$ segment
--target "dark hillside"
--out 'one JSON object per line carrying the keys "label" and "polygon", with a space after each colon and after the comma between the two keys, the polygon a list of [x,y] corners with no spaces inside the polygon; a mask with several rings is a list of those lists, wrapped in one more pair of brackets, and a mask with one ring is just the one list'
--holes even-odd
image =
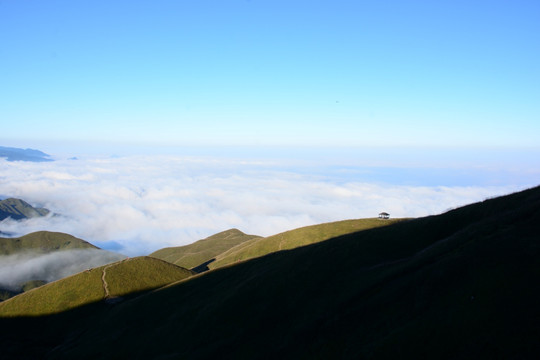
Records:
{"label": "dark hillside", "polygon": [[288,250],[307,245],[331,239],[343,235],[383,226],[387,226],[393,223],[406,220],[402,219],[383,220],[376,218],[344,220],[308,226],[288,231],[264,238],[256,238],[242,243],[218,255],[208,266],[211,270],[238,262],[247,260],[283,250]]}
{"label": "dark hillside", "polygon": [[[343,358],[394,359],[399,358],[460,359],[467,358],[536,359],[540,354],[540,288],[537,284],[540,271],[540,187],[461,208],[441,215],[401,222],[388,226],[347,235],[312,245],[269,255],[205,273],[183,282],[139,297],[109,309],[88,307],[53,317],[33,319],[5,319],[0,322],[1,333],[6,351],[19,355],[48,353],[49,358],[107,359],[120,358],[187,358],[191,359],[226,358],[313,358],[330,359]],[[39,325],[62,330],[50,336],[32,337]],[[77,322],[84,313],[92,313],[93,319]],[[25,346],[15,343],[24,341]]]}

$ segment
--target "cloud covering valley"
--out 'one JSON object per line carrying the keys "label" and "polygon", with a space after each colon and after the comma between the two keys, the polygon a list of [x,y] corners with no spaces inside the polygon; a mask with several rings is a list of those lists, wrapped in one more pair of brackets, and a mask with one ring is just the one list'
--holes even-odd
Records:
{"label": "cloud covering valley", "polygon": [[100,266],[120,260],[126,257],[119,254],[97,249],[73,249],[44,254],[40,254],[32,252],[24,252],[11,255],[6,255],[0,256],[0,289],[6,289],[18,291],[23,283],[32,280],[42,280],[48,283],[77,273],[87,269]]}
{"label": "cloud covering valley", "polygon": [[20,235],[40,230],[65,232],[88,241],[100,247],[130,255],[145,255],[162,247],[183,245],[233,227],[248,233],[266,236],[302,226],[331,221],[376,216],[381,211],[389,212],[393,217],[416,217],[439,213],[454,207],[519,190],[526,187],[523,183],[511,185],[476,183],[468,186],[466,180],[442,181],[455,170],[444,170],[442,174],[426,170],[418,177],[429,179],[431,183],[424,184],[407,174],[407,170],[395,168],[329,167],[304,166],[300,163],[282,163],[271,160],[242,160],[231,158],[161,155],[150,156],[100,157],[77,160],[59,160],[48,163],[10,162],[0,159],[0,196],[21,198],[35,205],[46,207],[56,215],[19,221],[8,219],[0,222],[0,231]]}

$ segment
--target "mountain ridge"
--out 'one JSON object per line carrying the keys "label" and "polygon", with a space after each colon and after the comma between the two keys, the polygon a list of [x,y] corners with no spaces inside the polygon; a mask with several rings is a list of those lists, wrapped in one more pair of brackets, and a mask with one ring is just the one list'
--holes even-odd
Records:
{"label": "mountain ridge", "polygon": [[0,158],[6,158],[7,161],[21,161],[40,162],[44,162],[53,161],[49,155],[39,150],[27,148],[26,149],[0,146]]}
{"label": "mountain ridge", "polygon": [[287,231],[266,237],[257,238],[251,239],[217,255],[214,261],[207,266],[211,269],[214,269],[234,263],[266,255],[277,251],[288,250],[327,240],[342,235],[359,231],[390,225],[394,223],[406,220],[400,218],[389,220],[383,220],[376,218],[366,218],[364,219],[354,219],[337,221],[307,226]]}
{"label": "mountain ridge", "polygon": [[[216,256],[224,252],[233,247],[250,240],[260,238],[260,236],[254,235],[248,235],[237,229],[232,229],[226,230],[210,236],[206,238],[184,246],[163,248],[152,253],[149,256],[161,259],[186,268],[192,269],[206,263]],[[198,272],[202,271],[199,268]]]}
{"label": "mountain ridge", "polygon": [[0,313],[11,317],[22,316],[41,316],[65,311],[91,303],[102,301],[113,303],[123,300],[122,297],[135,293],[145,292],[192,276],[193,272],[162,260],[144,256],[129,258],[83,271],[30,290],[0,303]]}
{"label": "mountain ridge", "polygon": [[107,308],[92,304],[54,316],[35,318],[0,318],[0,343],[6,355],[63,359],[122,358],[179,358],[202,359],[217,357],[226,359],[247,358],[367,358],[371,359],[418,358],[507,358],[536,359],[539,354],[540,289],[534,285],[540,275],[540,186],[520,192],[465,206],[448,212],[348,234],[310,245],[273,253],[206,272],[177,283],[169,285]]}
{"label": "mountain ridge", "polygon": [[6,218],[10,217],[16,220],[26,219],[28,218],[46,216],[51,212],[47,209],[43,208],[36,208],[31,205],[25,201],[21,199],[13,198],[8,198],[0,201],[0,221]]}
{"label": "mountain ridge", "polygon": [[0,238],[0,300],[4,300],[26,291],[82,270],[86,266],[97,266],[119,260],[125,256],[101,249],[86,241],[64,233],[44,231],[38,231],[20,237]]}
{"label": "mountain ridge", "polygon": [[45,231],[39,231],[17,237],[4,238],[0,237],[0,255],[9,255],[19,252],[32,251],[38,253],[46,253],[59,250],[76,249],[83,249],[87,248],[92,249],[99,249],[98,247],[86,241],[65,233]]}

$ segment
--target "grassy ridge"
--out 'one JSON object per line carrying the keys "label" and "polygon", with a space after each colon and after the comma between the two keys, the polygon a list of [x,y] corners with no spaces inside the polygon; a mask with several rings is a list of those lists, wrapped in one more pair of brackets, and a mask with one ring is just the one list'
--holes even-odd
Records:
{"label": "grassy ridge", "polygon": [[[273,254],[207,273],[192,279],[140,297],[116,308],[91,324],[82,336],[64,342],[51,353],[51,358],[109,359],[121,357],[158,358],[332,358],[515,358],[534,359],[540,354],[538,318],[539,314],[540,289],[535,285],[540,274],[540,250],[538,234],[540,230],[540,189],[536,189],[458,209],[442,215],[418,219],[347,235],[313,245]],[[133,326],[119,327],[127,322]]]}
{"label": "grassy ridge", "polygon": [[42,286],[16,296],[1,303],[0,304],[0,316],[35,316],[56,313],[101,300],[105,297],[101,279],[103,266],[79,273],[68,277]]}
{"label": "grassy ridge", "polygon": [[160,260],[148,257],[138,257],[87,270],[69,277],[47,284],[19,295],[0,303],[0,317],[27,316],[35,316],[61,312],[105,299],[109,291],[108,297],[124,296],[131,293],[149,290],[177,281],[184,279],[192,275],[191,271]]}
{"label": "grassy ridge", "polygon": [[123,296],[132,293],[152,289],[184,279],[193,275],[191,271],[178,266],[173,266],[169,263],[161,260],[148,257],[138,257],[119,262],[114,264],[107,269],[106,277],[109,285],[109,290],[112,296]]}
{"label": "grassy ridge", "polygon": [[0,238],[0,255],[8,255],[24,251],[30,251],[40,253],[46,253],[59,250],[76,249],[83,249],[87,248],[94,249],[98,249],[97,247],[85,241],[68,234],[56,232],[39,231],[16,238]]}
{"label": "grassy ridge", "polygon": [[173,247],[161,249],[149,255],[149,256],[161,259],[185,268],[190,269],[199,265],[209,260],[233,247],[251,240],[260,238],[259,236],[253,235],[248,235],[236,229],[231,229],[219,233],[198,241],[189,245],[177,247]]}
{"label": "grassy ridge", "polygon": [[361,358],[376,359],[415,358],[435,359],[500,358],[538,359],[540,355],[540,307],[540,288],[536,286],[540,273],[540,187],[460,208],[441,215],[421,218],[349,234],[307,246],[275,253],[211,271],[119,304],[112,308],[86,307],[54,316],[35,318],[0,319],[0,349],[14,358],[86,359],[149,358],[227,359],[250,358],[309,359]]}
{"label": "grassy ridge", "polygon": [[381,220],[376,218],[347,220],[314,225],[300,228],[264,238],[253,239],[243,243],[217,256],[216,261],[209,264],[208,267],[212,269],[240,261],[249,259],[265,255],[282,250],[293,249],[299,247],[330,239],[342,235],[359,231],[392,224],[404,219]]}

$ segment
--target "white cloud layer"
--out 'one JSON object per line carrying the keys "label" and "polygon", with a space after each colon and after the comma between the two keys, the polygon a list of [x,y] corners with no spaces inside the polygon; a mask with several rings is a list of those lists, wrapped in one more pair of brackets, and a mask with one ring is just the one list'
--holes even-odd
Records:
{"label": "white cloud layer", "polygon": [[478,181],[478,177],[489,176],[484,173],[454,175],[460,179],[446,180],[453,170],[443,173],[417,169],[411,177],[404,169],[348,167],[324,167],[293,165],[284,166],[271,160],[251,161],[206,157],[156,156],[61,160],[46,163],[10,162],[0,159],[0,196],[21,198],[36,206],[46,207],[58,215],[31,219],[19,222],[8,219],[0,222],[0,231],[19,235],[41,230],[65,232],[91,242],[97,246],[132,255],[147,254],[162,247],[184,245],[218,232],[234,227],[248,233],[266,236],[302,226],[337,220],[377,216],[380,211],[386,211],[394,217],[416,217],[439,213],[450,208],[523,189],[527,185],[514,183],[490,185],[490,181]]}

